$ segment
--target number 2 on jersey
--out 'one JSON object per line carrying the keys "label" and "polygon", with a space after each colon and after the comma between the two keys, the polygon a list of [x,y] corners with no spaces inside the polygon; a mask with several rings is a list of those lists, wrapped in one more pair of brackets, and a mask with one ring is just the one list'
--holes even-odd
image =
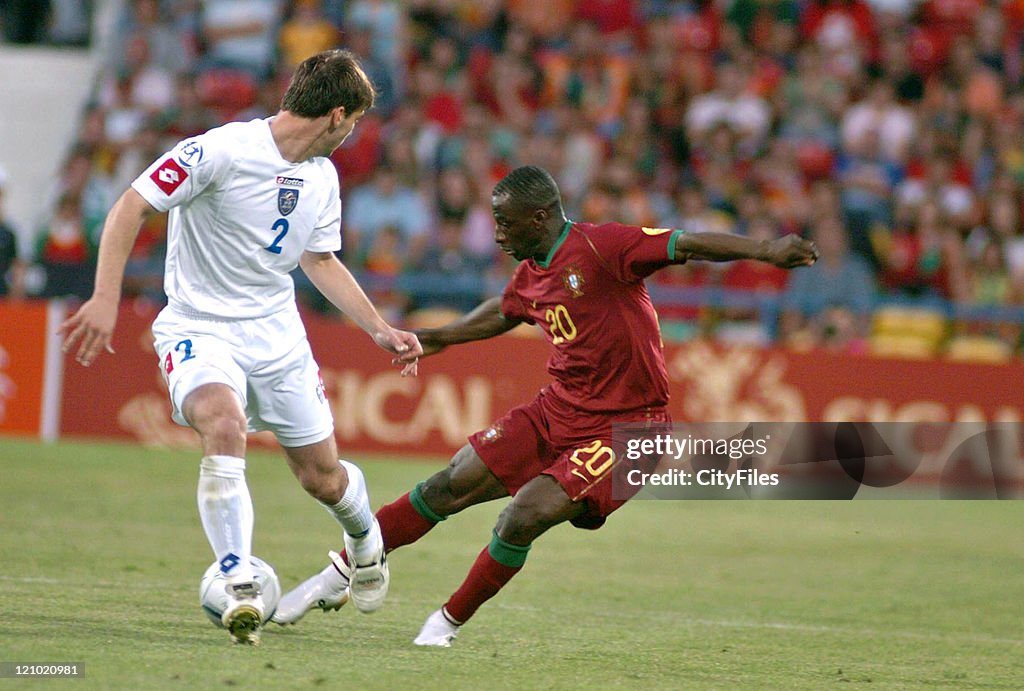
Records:
{"label": "number 2 on jersey", "polygon": [[282,250],[280,243],[288,232],[289,228],[288,220],[281,218],[276,221],[272,226],[272,230],[276,230],[280,229],[280,231],[271,244],[263,249],[275,254],[281,254]]}
{"label": "number 2 on jersey", "polygon": [[552,309],[546,309],[545,318],[549,325],[553,345],[559,345],[564,342],[571,341],[575,339],[577,335],[577,329],[568,312],[567,308],[563,304],[558,304]]}

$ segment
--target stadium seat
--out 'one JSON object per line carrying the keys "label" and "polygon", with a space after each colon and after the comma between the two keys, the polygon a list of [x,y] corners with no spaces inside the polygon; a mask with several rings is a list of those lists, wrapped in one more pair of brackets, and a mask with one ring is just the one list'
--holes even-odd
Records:
{"label": "stadium seat", "polygon": [[938,351],[937,345],[913,335],[887,334],[872,335],[869,344],[869,350],[871,354],[880,357],[886,357],[916,359],[929,359],[935,357]]}
{"label": "stadium seat", "polygon": [[912,307],[887,306],[879,309],[873,314],[871,331],[870,350],[875,355],[890,357],[903,357],[919,359],[933,357],[938,354],[947,331],[947,321],[944,315],[934,310]]}
{"label": "stadium seat", "polygon": [[924,339],[940,340],[945,334],[946,328],[946,319],[944,315],[936,311],[924,308],[915,308],[892,306],[879,308],[873,315],[872,331],[878,333],[904,333],[917,335]]}
{"label": "stadium seat", "polygon": [[995,364],[1008,362],[1012,357],[1012,350],[1006,342],[993,337],[964,335],[952,339],[946,351],[946,356],[948,360],[960,362],[991,363]]}

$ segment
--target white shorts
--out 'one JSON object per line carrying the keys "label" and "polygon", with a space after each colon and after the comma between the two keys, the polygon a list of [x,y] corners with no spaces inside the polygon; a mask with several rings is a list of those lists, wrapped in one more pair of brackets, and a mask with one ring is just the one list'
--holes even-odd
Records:
{"label": "white shorts", "polygon": [[185,316],[167,307],[160,312],[153,324],[154,343],[162,373],[168,385],[174,422],[188,426],[181,412],[184,399],[198,387],[212,382],[229,385],[240,398],[248,421],[249,431],[272,431],[284,447],[298,447],[318,442],[333,434],[334,426],[330,405],[300,317],[296,310],[284,310],[263,318],[223,321]]}

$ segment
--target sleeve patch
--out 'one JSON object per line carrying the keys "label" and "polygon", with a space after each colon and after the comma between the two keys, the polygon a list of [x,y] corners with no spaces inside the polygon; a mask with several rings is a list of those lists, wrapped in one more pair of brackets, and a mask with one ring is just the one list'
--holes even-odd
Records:
{"label": "sleeve patch", "polygon": [[151,173],[150,178],[167,196],[171,196],[185,180],[188,176],[185,170],[172,158],[168,158],[158,167]]}
{"label": "sleeve patch", "polygon": [[178,162],[186,168],[190,168],[201,163],[203,156],[203,149],[201,144],[197,140],[192,140],[181,145],[178,155]]}

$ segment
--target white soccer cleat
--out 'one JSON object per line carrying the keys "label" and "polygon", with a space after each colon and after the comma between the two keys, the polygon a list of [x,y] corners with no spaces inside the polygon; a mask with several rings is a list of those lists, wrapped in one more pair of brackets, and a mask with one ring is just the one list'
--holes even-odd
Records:
{"label": "white soccer cleat", "polygon": [[264,604],[258,585],[255,581],[235,584],[228,583],[225,587],[228,597],[228,605],[222,615],[222,623],[229,632],[233,643],[247,645],[258,645],[263,621]]}
{"label": "white soccer cleat", "polygon": [[414,644],[420,646],[445,647],[451,647],[452,643],[457,636],[460,627],[452,622],[445,614],[443,608],[434,612],[428,617],[419,634],[414,640]]}
{"label": "white soccer cleat", "polygon": [[[346,554],[350,562],[349,592],[352,602],[361,613],[372,613],[381,607],[388,592],[390,577],[382,538],[377,520],[375,518],[370,531],[364,538],[356,539],[345,533]],[[368,555],[357,559],[357,555],[365,555],[368,551]]]}
{"label": "white soccer cleat", "polygon": [[308,579],[282,597],[272,618],[274,622],[280,625],[295,624],[308,612],[316,606],[325,612],[339,609],[349,601],[349,579],[350,569],[338,553],[331,551],[329,555],[332,562],[319,573]]}

